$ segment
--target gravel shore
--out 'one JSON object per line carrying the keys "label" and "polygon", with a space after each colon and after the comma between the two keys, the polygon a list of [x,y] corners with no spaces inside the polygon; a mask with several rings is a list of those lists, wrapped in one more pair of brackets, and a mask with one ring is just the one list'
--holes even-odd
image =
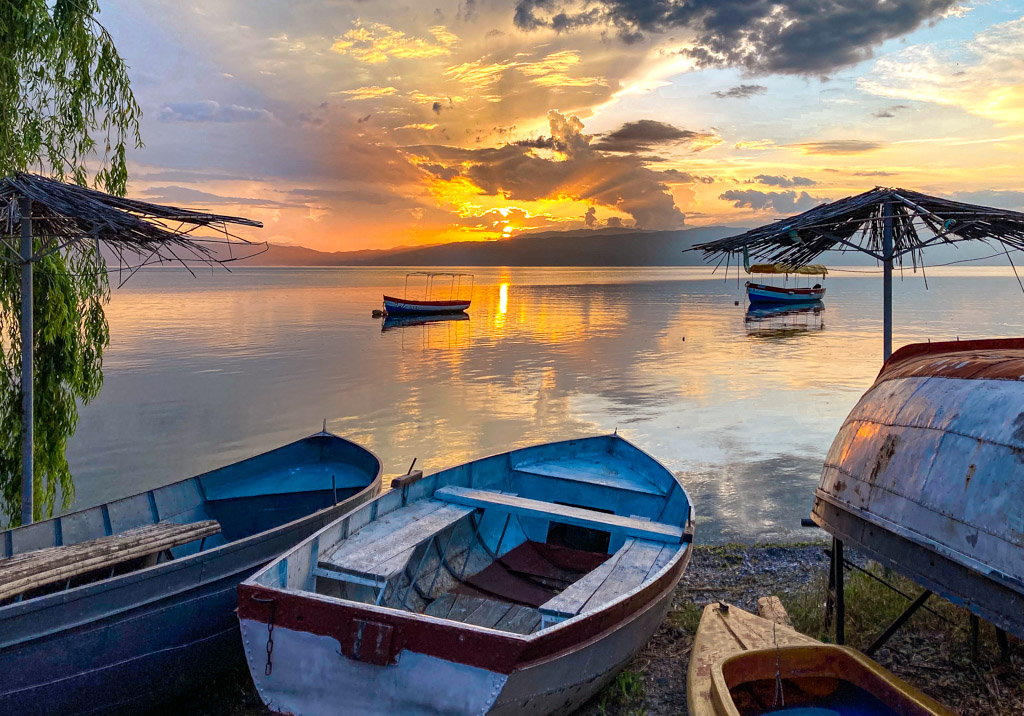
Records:
{"label": "gravel shore", "polygon": [[[581,716],[678,716],[686,713],[686,674],[694,633],[704,604],[721,600],[753,612],[758,596],[778,595],[800,629],[810,634],[819,615],[828,563],[823,543],[798,545],[731,545],[698,547],[674,596],[670,613],[657,633],[614,683],[576,712]],[[967,620],[960,611],[935,597],[928,603],[948,618],[948,623],[932,617],[914,618],[877,654],[877,660],[894,673],[965,716],[1015,716],[1024,713],[1024,647],[1011,637],[1009,660],[1001,659],[989,626],[977,658],[973,658],[964,629],[952,622]],[[260,702],[246,670],[242,666],[214,684],[183,697],[160,715],[188,713],[200,716],[269,716]],[[851,604],[851,592],[848,588],[848,630],[850,645],[859,646],[858,624],[868,635],[878,633],[877,625],[860,618]],[[877,591],[862,599],[891,600],[896,613],[904,607],[903,598],[865,578],[866,589]],[[872,601],[864,609],[881,611]],[[854,554],[851,558],[863,566],[865,562]]]}

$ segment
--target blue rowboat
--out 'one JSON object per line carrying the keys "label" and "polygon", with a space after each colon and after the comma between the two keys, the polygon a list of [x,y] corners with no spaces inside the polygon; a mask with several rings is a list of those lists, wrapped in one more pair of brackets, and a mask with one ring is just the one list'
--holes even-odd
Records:
{"label": "blue rowboat", "polygon": [[693,508],[677,476],[617,434],[527,447],[467,463],[426,477],[421,474],[398,478],[390,491],[319,531],[239,586],[239,614],[246,657],[260,696],[273,711],[299,716],[411,714],[540,714],[572,712],[610,681],[647,642],[664,619],[675,588],[692,554]]}
{"label": "blue rowboat", "polygon": [[760,284],[748,281],[745,285],[749,302],[753,305],[768,304],[801,304],[819,301],[824,297],[826,289],[822,287],[800,288],[791,288],[774,286],[766,284]]}
{"label": "blue rowboat", "polygon": [[85,575],[0,600],[0,714],[83,714],[139,711],[240,662],[242,652],[235,609],[238,584],[258,568],[350,510],[374,498],[380,492],[381,462],[371,451],[325,431],[258,456],[160,488],[23,527],[0,532],[0,558],[0,564],[25,558],[29,552],[86,542],[151,526],[217,520],[219,533],[154,555],[150,565],[120,573],[124,565]]}

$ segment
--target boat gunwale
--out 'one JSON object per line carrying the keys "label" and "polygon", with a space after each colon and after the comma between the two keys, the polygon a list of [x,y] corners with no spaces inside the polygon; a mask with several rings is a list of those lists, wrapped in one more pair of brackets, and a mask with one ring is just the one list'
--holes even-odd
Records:
{"label": "boat gunwale", "polygon": [[[936,716],[955,716],[954,713],[940,703],[886,669],[876,662],[856,649],[843,645],[820,643],[816,644],[789,645],[741,651],[717,660],[711,668],[712,694],[715,705],[721,706],[725,713],[721,716],[742,716],[731,697],[726,702],[725,695],[731,694],[724,672],[724,668],[729,662],[767,656],[773,661],[789,652],[812,651],[822,653],[829,652],[847,657],[890,689],[897,691],[905,697],[911,700],[913,706]],[[880,697],[867,690],[852,678],[832,677],[861,688],[876,698]],[[780,678],[788,678],[784,674]]]}
{"label": "boat gunwale", "polygon": [[[383,472],[383,464],[375,453],[361,445],[331,432],[321,431],[243,460],[184,479],[111,501],[54,517],[34,525],[90,510],[114,502],[140,496],[166,487],[189,482],[231,466],[268,455],[276,451],[312,438],[326,436],[341,440],[367,452],[377,463],[377,471],[370,483],[341,502],[337,503],[261,532],[182,557],[56,592],[0,606],[0,623],[8,617],[20,617],[38,610],[93,597],[95,593],[106,591],[114,583],[126,586],[147,580],[158,571],[168,574],[195,566],[195,563],[246,549],[257,542],[283,534],[309,520],[313,520],[347,502],[360,499],[380,488]],[[107,616],[188,591],[212,580],[204,579],[196,584],[186,584],[176,591],[163,594],[156,598],[113,610]],[[59,625],[33,636],[32,640],[97,620],[92,616],[86,619]],[[0,641],[0,650],[25,640],[8,643]],[[350,511],[356,510],[367,502],[363,502]]]}
{"label": "boat gunwale", "polygon": [[[906,344],[897,349],[883,364],[877,376],[872,388],[886,380],[909,376],[894,376],[886,377],[886,373],[892,371],[898,365],[914,359],[929,356],[936,357],[943,354],[970,353],[979,351],[1002,350],[1024,350],[1024,338],[1017,337],[1007,338],[987,338],[962,341],[921,342]],[[999,380],[996,378],[987,378],[991,380]]]}
{"label": "boat gunwale", "polygon": [[[578,615],[528,635],[521,635],[455,621],[338,598],[288,587],[268,587],[255,581],[279,566],[282,562],[340,522],[363,508],[374,509],[374,519],[377,519],[374,505],[397,491],[392,487],[370,501],[340,516],[258,570],[239,585],[238,619],[247,618],[266,623],[266,618],[260,618],[252,613],[253,603],[264,605],[273,600],[275,593],[299,600],[313,598],[332,608],[368,612],[412,624],[420,622],[455,631],[463,630],[483,637],[520,643],[524,652],[537,651],[548,641],[561,637],[566,630],[575,631],[583,624],[624,608],[625,604],[648,592],[674,574],[666,586],[642,602],[641,608],[630,610],[622,617],[610,621],[606,628],[581,640],[570,641],[554,653],[543,653],[524,660],[516,659],[506,673],[554,658],[567,651],[587,644],[626,624],[676,587],[692,555],[695,514],[693,502],[680,477],[647,452],[616,432],[612,433],[567,439],[496,452],[471,461],[443,468],[421,478],[427,480],[452,469],[502,456],[508,456],[510,474],[515,453],[543,446],[547,447],[606,438],[618,439],[647,458],[664,471],[681,490],[687,501],[686,519],[681,521],[684,531],[683,540],[678,544],[676,552],[666,565],[652,577],[595,610]],[[303,620],[295,630],[310,633],[309,621]],[[275,609],[274,624],[286,627]],[[402,503],[398,509],[406,505],[406,485],[402,490]],[[322,634],[337,639],[338,633]],[[671,490],[665,494],[667,504]]]}
{"label": "boat gunwale", "polygon": [[423,307],[451,307],[461,305],[469,306],[472,302],[472,299],[465,299],[459,300],[455,299],[439,300],[401,299],[384,294],[383,297],[384,302],[391,302],[397,304],[406,304]]}

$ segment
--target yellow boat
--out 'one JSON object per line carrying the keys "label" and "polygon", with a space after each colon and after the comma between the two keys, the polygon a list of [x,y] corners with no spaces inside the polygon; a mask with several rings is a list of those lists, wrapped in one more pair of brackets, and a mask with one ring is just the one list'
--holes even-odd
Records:
{"label": "yellow boat", "polygon": [[787,716],[954,716],[953,712],[898,678],[861,653],[847,647],[824,644],[787,627],[785,613],[777,599],[773,597],[761,600],[766,608],[758,610],[776,619],[764,618],[725,604],[716,603],[705,607],[694,642],[688,674],[688,703],[690,716],[762,716],[772,714]]}

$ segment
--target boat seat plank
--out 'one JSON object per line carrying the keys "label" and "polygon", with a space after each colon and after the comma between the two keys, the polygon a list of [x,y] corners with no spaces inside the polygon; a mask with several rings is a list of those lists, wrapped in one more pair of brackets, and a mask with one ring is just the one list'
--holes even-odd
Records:
{"label": "boat seat plank", "polygon": [[340,549],[319,560],[317,575],[345,581],[346,575],[352,576],[361,583],[371,582],[380,587],[403,571],[417,546],[446,529],[473,512],[473,508],[434,501],[422,501],[432,503],[432,509],[419,515],[398,515],[403,509],[390,514],[396,517],[390,524],[386,534],[381,534],[379,538],[353,548],[344,543]]}
{"label": "boat seat plank", "polygon": [[458,505],[494,510],[522,516],[546,519],[555,522],[623,534],[629,537],[679,544],[683,539],[684,532],[681,527],[647,520],[597,512],[592,510],[525,498],[493,491],[453,486],[448,486],[435,491],[434,498]]}
{"label": "boat seat plank", "polygon": [[[550,624],[567,619],[612,600],[641,584],[660,562],[664,565],[676,550],[659,542],[634,539],[628,539],[621,548],[604,563],[568,587],[555,597],[540,606],[540,612],[545,618],[545,623]],[[662,561],[664,553],[670,555]]]}
{"label": "boat seat plank", "polygon": [[541,623],[542,617],[540,611],[536,608],[524,605],[517,605],[492,627],[497,630],[526,635],[533,633]]}
{"label": "boat seat plank", "polygon": [[367,524],[338,543],[332,548],[325,549],[321,561],[328,561],[341,558],[346,555],[363,549],[381,540],[386,539],[394,532],[410,522],[417,520],[441,508],[444,503],[432,500],[423,500],[411,504],[379,517],[375,520]]}
{"label": "boat seat plank", "polygon": [[589,461],[581,459],[568,459],[557,461],[515,465],[512,470],[527,474],[593,484],[623,490],[664,497],[665,491],[647,480],[642,474],[630,468],[624,463],[607,460],[597,461]]}
{"label": "boat seat plank", "polygon": [[113,567],[133,559],[149,556],[220,533],[220,524],[213,519],[183,524],[166,522],[147,525],[116,534],[72,544],[45,548],[0,559],[0,599],[11,597],[28,590],[65,580],[96,570]]}
{"label": "boat seat plank", "polygon": [[469,614],[463,619],[464,623],[470,624],[483,627],[492,628],[500,620],[512,609],[514,605],[510,603],[489,599],[483,599],[478,608]]}

